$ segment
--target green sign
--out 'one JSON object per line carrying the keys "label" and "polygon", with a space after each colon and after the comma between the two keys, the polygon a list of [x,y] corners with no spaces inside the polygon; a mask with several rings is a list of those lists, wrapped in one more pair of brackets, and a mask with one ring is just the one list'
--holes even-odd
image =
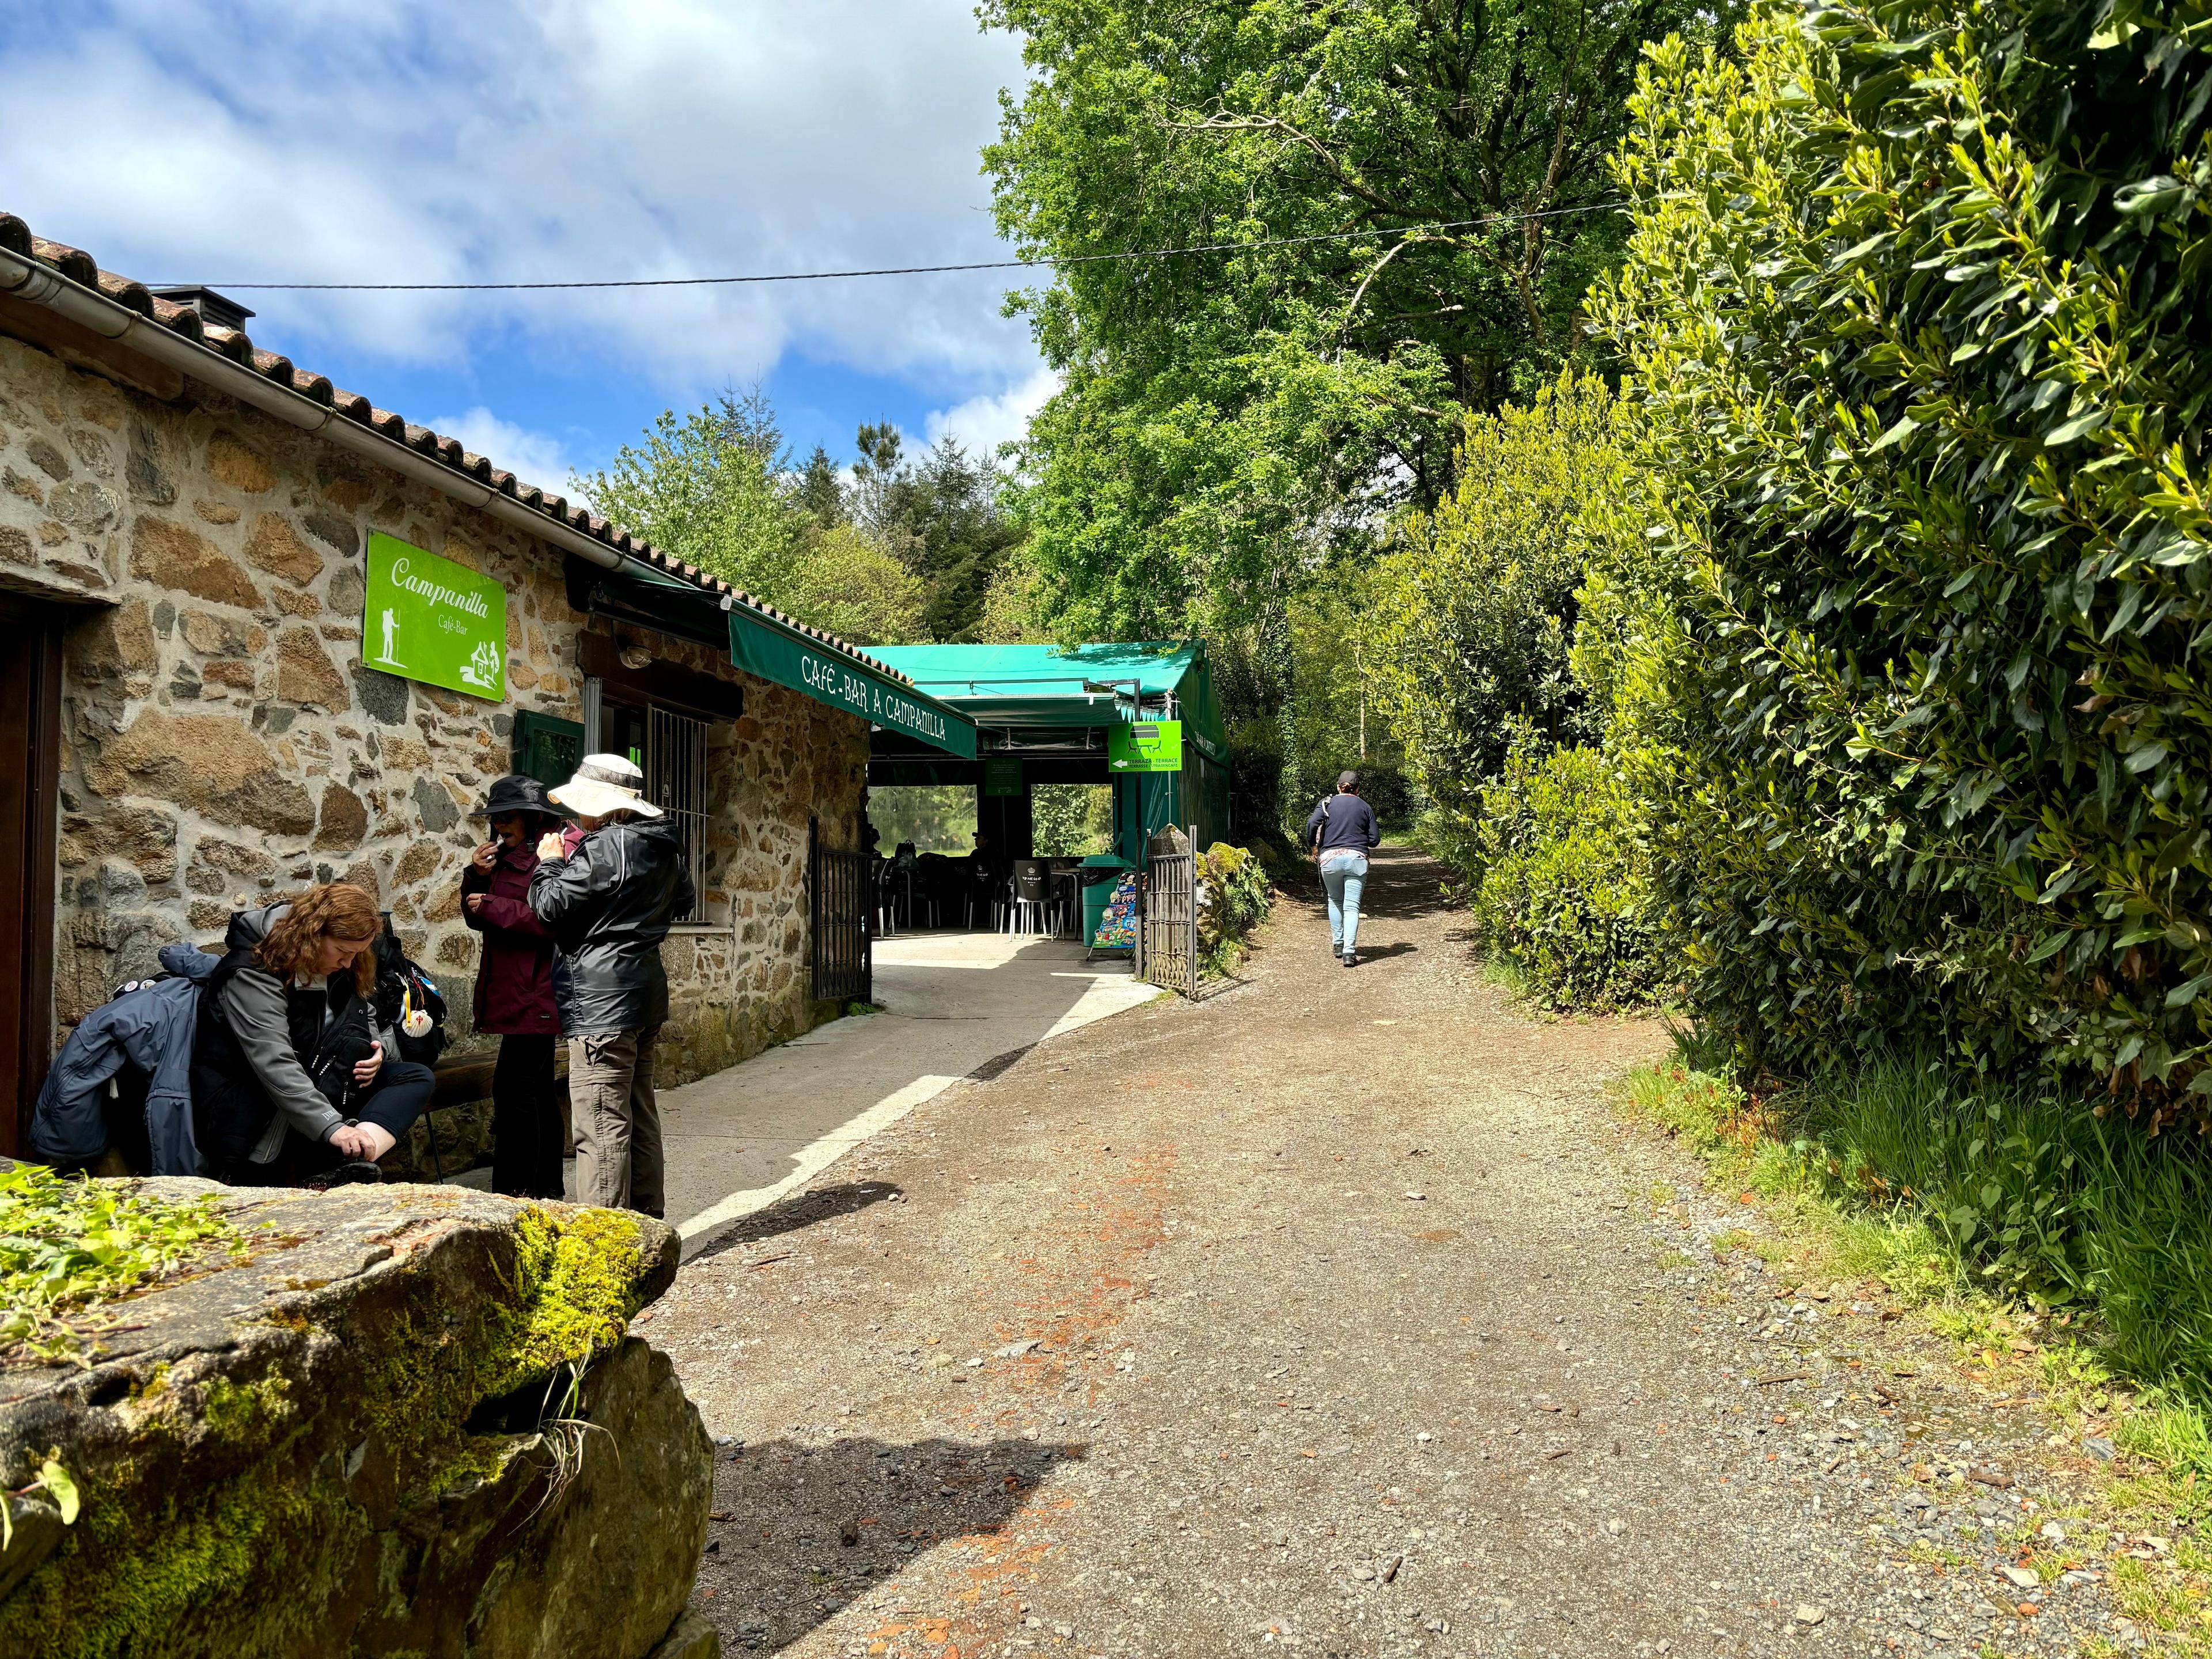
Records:
{"label": "green sign", "polygon": [[974,759],[978,752],[975,723],[932,698],[868,669],[847,656],[817,648],[739,606],[729,611],[732,662],[749,673],[792,689],[884,728],[902,732],[962,758]]}
{"label": "green sign", "polygon": [[502,702],[506,695],[506,591],[495,580],[379,532],[369,537],[362,657],[368,665],[394,675],[487,699]]}
{"label": "green sign", "polygon": [[1019,797],[1025,792],[1022,761],[1017,757],[988,757],[983,762],[983,794],[987,797]]}
{"label": "green sign", "polygon": [[1176,772],[1182,769],[1182,722],[1178,720],[1156,720],[1119,725],[1108,727],[1109,769],[1115,773]]}

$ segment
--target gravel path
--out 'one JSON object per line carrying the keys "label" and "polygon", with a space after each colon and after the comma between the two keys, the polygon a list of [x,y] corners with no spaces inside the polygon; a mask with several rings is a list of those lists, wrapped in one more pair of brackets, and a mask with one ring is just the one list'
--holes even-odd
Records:
{"label": "gravel path", "polygon": [[2002,1575],[2033,1542],[2049,1577],[2069,1558],[2039,1528],[2087,1466],[2022,1403],[1983,1398],[1913,1318],[1890,1321],[1875,1286],[1790,1287],[1741,1245],[1756,1215],[1708,1194],[1668,1142],[1619,1121],[1601,1085],[1665,1046],[1651,1022],[1536,1023],[1512,1011],[1474,969],[1429,863],[1386,853],[1370,889],[1370,960],[1349,972],[1330,962],[1317,906],[1285,903],[1242,984],[1198,1006],[1161,1002],[1043,1044],[989,1079],[958,1085],[688,1266],[644,1329],[671,1352],[719,1441],[716,1524],[695,1597],[734,1654],[1223,1656],[1296,1645],[1320,1655],[2066,1654],[2113,1629],[2101,1583],[2079,1572],[2029,1590]]}

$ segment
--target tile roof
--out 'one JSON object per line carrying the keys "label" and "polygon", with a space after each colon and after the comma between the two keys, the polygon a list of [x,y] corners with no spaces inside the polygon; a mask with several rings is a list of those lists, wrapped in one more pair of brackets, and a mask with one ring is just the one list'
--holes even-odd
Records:
{"label": "tile roof", "polygon": [[447,436],[373,404],[368,398],[335,386],[327,377],[299,368],[289,356],[258,348],[244,331],[208,325],[196,309],[161,297],[143,283],[103,270],[89,252],[34,235],[22,218],[0,210],[0,248],[33,261],[185,339],[405,447],[647,566],[690,582],[711,597],[727,598],[903,684],[909,677],[835,635],[804,622],[592,514],[586,506],[523,481]]}

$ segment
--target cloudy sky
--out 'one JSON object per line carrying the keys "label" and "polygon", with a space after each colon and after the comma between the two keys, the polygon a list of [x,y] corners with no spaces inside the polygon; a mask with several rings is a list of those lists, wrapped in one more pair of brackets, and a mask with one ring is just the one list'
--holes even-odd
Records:
{"label": "cloudy sky", "polygon": [[[1007,257],[994,234],[977,152],[995,131],[998,92],[1022,75],[1015,41],[980,33],[967,0],[124,0],[0,8],[0,204],[46,236],[89,249],[106,268],[155,283],[520,281],[736,274],[946,263]],[[1018,272],[732,287],[519,295],[238,293],[256,340],[549,485],[599,463],[665,407],[695,405],[724,386],[765,385],[801,451],[819,441],[848,460],[857,422],[889,416],[919,441],[948,429],[974,445],[1010,438],[1049,388],[1023,325],[999,315]]]}

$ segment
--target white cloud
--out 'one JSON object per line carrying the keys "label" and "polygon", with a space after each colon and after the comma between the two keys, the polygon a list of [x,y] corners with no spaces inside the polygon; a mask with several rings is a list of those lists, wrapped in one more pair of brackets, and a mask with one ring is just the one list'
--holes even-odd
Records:
{"label": "white cloud", "polygon": [[1024,434],[1030,419],[1060,388],[1060,377],[1048,368],[1038,368],[1021,380],[996,393],[979,395],[948,409],[930,412],[926,421],[927,440],[933,445],[942,436],[951,435],[973,454],[994,455],[1000,446]]}
{"label": "white cloud", "polygon": [[556,438],[499,418],[487,408],[478,405],[462,414],[440,416],[430,422],[434,430],[459,440],[465,450],[489,459],[495,467],[514,473],[520,481],[580,500],[568,487],[572,463],[562,443]]}
{"label": "white cloud", "polygon": [[[1000,258],[976,152],[996,131],[996,92],[1024,74],[1013,40],[978,33],[966,0],[93,0],[0,46],[10,118],[0,126],[2,204],[45,234],[89,247],[109,268],[160,281],[471,281],[719,275]],[[974,386],[1025,373],[1036,360],[1024,326],[999,315],[997,298],[1022,272],[700,289],[495,295],[242,294],[262,333],[307,360],[319,338],[390,359],[453,359],[515,334],[549,368],[641,370],[672,392],[753,378],[792,348],[868,371]]]}

